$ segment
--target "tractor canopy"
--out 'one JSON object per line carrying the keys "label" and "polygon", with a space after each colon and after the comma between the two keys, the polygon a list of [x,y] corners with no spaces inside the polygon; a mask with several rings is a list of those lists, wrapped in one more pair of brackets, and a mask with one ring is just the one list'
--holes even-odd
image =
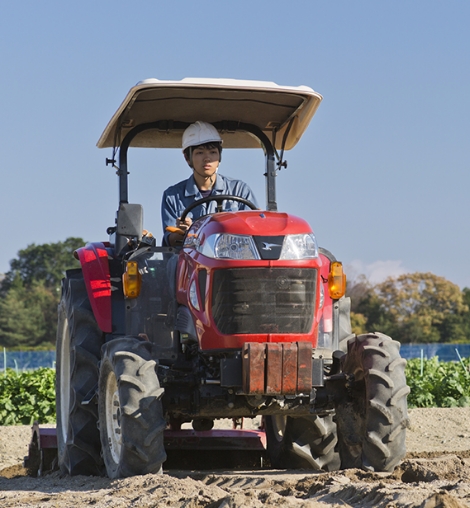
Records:
{"label": "tractor canopy", "polygon": [[186,78],[180,81],[149,79],[140,82],[130,90],[123,102],[111,119],[97,143],[98,148],[120,147],[127,134],[134,132],[127,146],[155,148],[181,148],[181,139],[184,128],[195,121],[202,120],[216,125],[223,139],[223,148],[260,148],[259,137],[244,129],[244,125],[254,126],[268,138],[275,149],[292,149],[306,130],[323,97],[308,86],[281,86],[271,82],[224,79],[212,79]]}

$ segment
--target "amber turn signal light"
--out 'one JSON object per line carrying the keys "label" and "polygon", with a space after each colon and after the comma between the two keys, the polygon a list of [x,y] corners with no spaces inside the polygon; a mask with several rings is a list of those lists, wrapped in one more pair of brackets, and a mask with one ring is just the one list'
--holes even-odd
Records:
{"label": "amber turn signal light", "polygon": [[128,261],[126,265],[126,270],[123,276],[123,291],[126,298],[137,298],[140,293],[142,281],[141,275],[138,269],[138,263],[135,261]]}
{"label": "amber turn signal light", "polygon": [[346,276],[343,271],[343,267],[341,262],[332,262],[330,266],[330,270],[328,278],[328,286],[329,294],[331,298],[336,300],[342,297],[346,292]]}

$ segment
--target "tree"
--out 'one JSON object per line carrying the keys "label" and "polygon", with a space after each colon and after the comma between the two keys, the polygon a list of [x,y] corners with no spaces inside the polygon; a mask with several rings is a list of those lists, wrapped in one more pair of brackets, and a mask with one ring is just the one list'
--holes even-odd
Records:
{"label": "tree", "polygon": [[465,287],[462,292],[463,296],[464,303],[467,307],[468,311],[464,313],[463,318],[464,325],[468,339],[470,340],[470,288]]}
{"label": "tree", "polygon": [[391,277],[377,286],[377,292],[382,299],[386,310],[396,315],[399,320],[417,314],[432,314],[433,319],[439,322],[443,320],[446,314],[465,311],[462,293],[458,286],[442,277],[429,273],[415,273],[402,275],[396,278]]}
{"label": "tree", "polygon": [[2,288],[8,290],[12,282],[18,274],[22,281],[27,288],[35,281],[43,281],[46,288],[59,288],[66,269],[80,267],[79,263],[73,256],[73,252],[84,244],[83,238],[69,237],[63,242],[38,245],[33,243],[18,252],[18,257],[14,259],[10,262],[10,271],[5,274],[5,278],[2,284]]}
{"label": "tree", "polygon": [[0,345],[4,347],[31,347],[47,342],[52,345],[55,339],[55,327],[57,302],[54,294],[44,286],[42,281],[34,282],[30,288],[25,287],[18,275],[12,283],[11,287],[4,297],[0,299]]}
{"label": "tree", "polygon": [[444,342],[465,341],[464,318],[469,313],[469,307],[466,299],[470,300],[470,291],[463,293],[458,286],[442,277],[429,273],[417,273],[405,274],[395,278],[390,277],[382,283],[372,287],[355,306],[355,311],[364,315],[366,319],[368,331],[381,331],[402,342]]}
{"label": "tree", "polygon": [[350,315],[351,321],[351,329],[352,333],[354,333],[358,335],[362,334],[366,332],[367,324],[367,319],[365,315],[364,317],[364,314],[353,312],[351,311]]}
{"label": "tree", "polygon": [[351,323],[352,331],[357,334],[361,334],[371,331],[379,331],[390,334],[390,318],[381,305],[381,301],[375,292],[375,287],[367,279],[365,275],[360,275],[347,284],[347,296],[351,298]]}
{"label": "tree", "polygon": [[347,286],[347,296],[351,298],[351,311],[358,312],[360,304],[371,292],[373,288],[372,284],[368,280],[365,275],[362,274],[348,281]]}
{"label": "tree", "polygon": [[0,346],[7,347],[33,347],[47,344],[52,348],[55,341],[57,322],[57,307],[60,296],[60,282],[65,273],[66,269],[79,267],[79,263],[73,256],[73,251],[85,244],[81,238],[69,238],[64,242],[40,245],[31,244],[26,249],[19,251],[18,257],[10,263],[11,269],[6,275],[1,287],[0,300]]}

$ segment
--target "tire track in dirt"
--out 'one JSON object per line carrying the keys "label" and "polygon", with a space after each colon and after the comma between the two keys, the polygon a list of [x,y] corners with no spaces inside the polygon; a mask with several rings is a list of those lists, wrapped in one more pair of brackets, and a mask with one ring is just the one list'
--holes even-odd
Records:
{"label": "tire track in dirt", "polygon": [[[165,475],[151,475],[115,480],[97,477],[61,477],[58,472],[36,479],[20,475],[9,479],[0,477],[0,505],[6,508],[21,506],[27,507],[38,506],[46,508],[61,505],[93,506],[97,508],[147,506],[165,506],[191,508],[251,508],[273,506],[317,507],[321,506],[344,507],[395,507],[452,508],[470,506],[470,461],[452,454],[431,459],[407,459],[393,474],[370,473],[354,469],[330,473],[313,473],[302,471],[276,471],[268,470],[228,472],[206,472],[172,471]],[[25,471],[17,470],[18,475]]]}
{"label": "tire track in dirt", "polygon": [[214,469],[210,471],[186,471],[173,469],[162,475],[149,475],[115,480],[90,476],[61,477],[58,472],[39,478],[29,478],[20,463],[26,452],[31,433],[29,428],[0,428],[0,504],[1,508],[33,507],[50,508],[60,506],[92,506],[96,508],[178,507],[187,508],[254,508],[271,506],[315,508],[319,507],[412,508],[461,508],[470,506],[470,408],[410,410],[411,428],[407,433],[408,455],[393,474],[372,473],[355,469],[325,473],[294,470],[251,469],[240,471]]}

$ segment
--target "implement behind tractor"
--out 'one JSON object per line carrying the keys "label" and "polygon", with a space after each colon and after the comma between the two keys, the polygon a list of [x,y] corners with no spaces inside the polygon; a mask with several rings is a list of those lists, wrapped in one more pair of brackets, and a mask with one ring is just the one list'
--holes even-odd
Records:
{"label": "implement behind tractor", "polygon": [[[108,228],[109,241],[88,244],[75,252],[82,268],[68,271],[62,283],[57,345],[57,463],[64,474],[106,474],[111,478],[161,472],[168,454],[185,450],[194,457],[202,450],[208,459],[217,449],[232,453],[264,452],[274,468],[307,468],[327,471],[356,467],[374,471],[392,471],[405,454],[405,430],[408,423],[406,398],[409,391],[397,342],[379,332],[358,336],[352,334],[342,266],[328,250],[320,248],[310,226],[305,220],[277,210],[275,183],[280,169],[286,165],[282,155],[297,144],[321,102],[321,96],[308,87],[284,87],[264,82],[186,79],[178,82],[150,79],[132,88],[102,134],[97,147],[113,149],[113,157],[106,162],[116,167],[119,180],[119,203],[115,224]],[[261,210],[245,200],[249,210],[212,213],[194,221],[179,248],[157,246],[152,236],[143,234],[143,214],[141,205],[128,203],[128,151],[129,147],[180,148],[183,130],[198,119],[213,124],[222,136],[224,149],[262,148],[265,154],[266,208]],[[236,422],[262,416],[262,430],[212,430],[216,420],[229,418]],[[231,195],[211,195],[185,209],[184,216],[201,203],[216,199],[220,209],[241,199]],[[35,450],[37,456],[46,451],[38,429]]]}

